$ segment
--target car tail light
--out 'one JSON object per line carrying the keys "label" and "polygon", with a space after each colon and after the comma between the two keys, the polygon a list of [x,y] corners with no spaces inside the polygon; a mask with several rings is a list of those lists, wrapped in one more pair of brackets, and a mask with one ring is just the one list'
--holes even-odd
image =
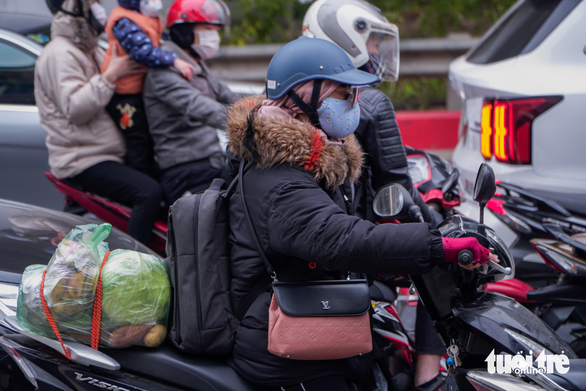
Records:
{"label": "car tail light", "polygon": [[481,152],[484,157],[490,159],[492,156],[492,107],[493,107],[491,103],[485,101],[482,109],[481,128]]}
{"label": "car tail light", "polygon": [[512,164],[531,164],[531,129],[533,120],[562,100],[562,96],[553,96],[551,97],[538,97],[515,99],[485,99],[482,110],[481,125],[481,154],[489,160],[493,155],[497,161]]}

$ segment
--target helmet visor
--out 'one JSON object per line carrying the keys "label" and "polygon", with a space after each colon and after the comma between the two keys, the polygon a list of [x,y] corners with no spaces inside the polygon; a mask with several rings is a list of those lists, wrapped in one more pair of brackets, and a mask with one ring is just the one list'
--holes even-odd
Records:
{"label": "helmet visor", "polygon": [[221,25],[229,28],[230,22],[230,12],[228,6],[221,0],[207,0],[200,6],[200,12],[203,17],[202,19],[206,21],[207,23]]}
{"label": "helmet visor", "polygon": [[397,81],[399,73],[399,41],[398,32],[394,31],[373,29],[372,30],[367,41],[367,47],[370,58],[369,65],[373,67],[376,75],[385,81]]}

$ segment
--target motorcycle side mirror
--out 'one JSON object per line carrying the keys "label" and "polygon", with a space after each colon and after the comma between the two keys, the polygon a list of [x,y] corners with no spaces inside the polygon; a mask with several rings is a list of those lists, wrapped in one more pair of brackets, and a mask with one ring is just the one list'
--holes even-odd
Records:
{"label": "motorcycle side mirror", "polygon": [[400,184],[391,184],[381,188],[375,195],[373,203],[373,209],[376,215],[387,218],[394,217],[400,217],[403,215],[408,215],[422,222],[424,221],[419,206],[415,204],[409,192]]}
{"label": "motorcycle side mirror", "polygon": [[401,186],[397,184],[392,184],[382,187],[376,194],[373,203],[373,209],[376,215],[380,217],[387,217],[385,218],[395,217],[401,214],[404,209],[405,203],[405,198],[403,190],[407,191]]}
{"label": "motorcycle side mirror", "polygon": [[459,176],[459,172],[457,168],[454,168],[452,172],[446,180],[442,188],[442,190],[443,196],[446,201],[451,201],[453,195],[451,193],[456,187],[458,183]]}
{"label": "motorcycle side mirror", "polygon": [[474,201],[479,202],[482,207],[486,206],[486,204],[494,195],[496,191],[496,185],[494,172],[492,168],[486,163],[482,163],[479,169],[476,179],[473,194]]}
{"label": "motorcycle side mirror", "polygon": [[478,231],[481,235],[485,235],[484,216],[484,209],[489,200],[493,197],[496,191],[496,185],[494,171],[487,163],[482,163],[479,169],[476,179],[473,194],[473,200],[479,203],[480,213]]}

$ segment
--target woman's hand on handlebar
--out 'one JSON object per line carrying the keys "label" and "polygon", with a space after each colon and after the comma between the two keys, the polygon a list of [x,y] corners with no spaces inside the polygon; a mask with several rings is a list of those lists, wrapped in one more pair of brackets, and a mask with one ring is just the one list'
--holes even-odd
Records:
{"label": "woman's hand on handlebar", "polygon": [[112,53],[110,61],[107,69],[103,72],[103,76],[112,84],[114,84],[116,80],[128,75],[138,73],[142,73],[146,72],[146,68],[130,58],[129,56],[118,56],[117,49],[117,45],[118,44],[114,43],[112,49]]}
{"label": "woman's hand on handlebar", "polygon": [[490,254],[490,250],[479,244],[476,238],[470,237],[464,237],[462,238],[442,238],[444,255],[444,258],[449,261],[455,263],[468,270],[472,270],[486,263],[489,258],[494,262],[498,262],[497,258],[494,254]]}
{"label": "woman's hand on handlebar", "polygon": [[[469,265],[465,266],[465,265],[460,264],[460,268],[461,267],[467,270],[473,270],[482,266],[484,264],[482,263],[474,263],[474,262]],[[498,258],[495,254],[491,253],[490,252],[487,258],[492,261],[496,263],[499,263],[499,259]]]}

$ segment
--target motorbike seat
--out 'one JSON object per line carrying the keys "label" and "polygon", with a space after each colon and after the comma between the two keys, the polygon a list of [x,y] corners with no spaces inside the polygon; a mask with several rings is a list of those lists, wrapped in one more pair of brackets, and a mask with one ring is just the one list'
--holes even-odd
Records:
{"label": "motorbike seat", "polygon": [[546,376],[560,386],[569,391],[578,391],[586,389],[586,359],[569,359],[569,370],[566,374],[561,374],[556,371],[554,374],[547,374]]}
{"label": "motorbike seat", "polygon": [[[131,207],[124,205],[118,203],[85,191],[78,187],[64,180],[56,178],[50,172],[45,172],[45,177],[51,181],[58,191],[78,204],[87,211],[93,214],[102,220],[110,223],[115,227],[125,232],[127,231],[128,224],[132,211]],[[165,217],[156,220],[153,229],[154,232],[148,245],[151,249],[160,254],[164,254],[166,249],[166,238],[167,224],[166,220],[167,206],[162,207],[161,212]]]}
{"label": "motorbike seat", "polygon": [[151,378],[156,381],[174,385],[186,389],[195,389],[203,391],[231,391],[235,390],[248,391],[259,391],[263,389],[253,386],[240,377],[226,362],[226,358],[187,354],[171,346],[169,342],[165,342],[156,349],[141,347],[134,347],[123,349],[104,349],[103,352],[117,361],[121,365],[121,369],[139,375]]}

